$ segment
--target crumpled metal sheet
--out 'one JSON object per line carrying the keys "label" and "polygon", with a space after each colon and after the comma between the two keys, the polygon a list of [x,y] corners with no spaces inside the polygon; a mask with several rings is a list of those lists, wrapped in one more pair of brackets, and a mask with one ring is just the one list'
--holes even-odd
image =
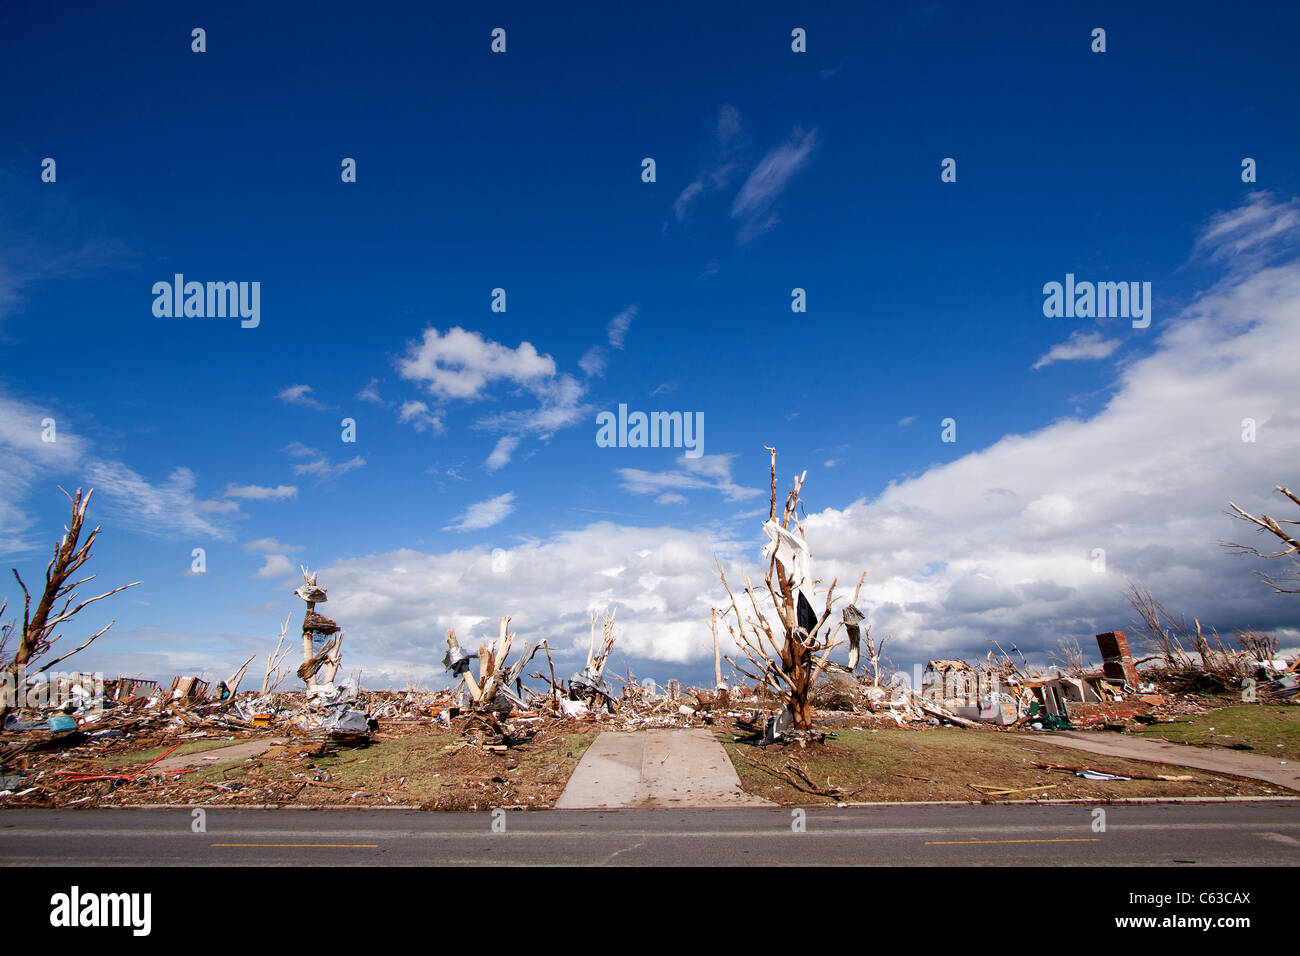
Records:
{"label": "crumpled metal sheet", "polygon": [[468,670],[473,657],[458,646],[454,650],[449,647],[443,659],[444,668],[457,677],[461,676]]}
{"label": "crumpled metal sheet", "polygon": [[581,672],[572,676],[569,681],[570,695],[587,696],[601,695],[610,700],[614,700],[614,692],[600,675],[594,673],[591,668],[586,668]]}
{"label": "crumpled metal sheet", "polygon": [[320,724],[320,729],[333,733],[365,733],[369,731],[370,716],[366,712],[346,707],[333,708],[324,715]]}

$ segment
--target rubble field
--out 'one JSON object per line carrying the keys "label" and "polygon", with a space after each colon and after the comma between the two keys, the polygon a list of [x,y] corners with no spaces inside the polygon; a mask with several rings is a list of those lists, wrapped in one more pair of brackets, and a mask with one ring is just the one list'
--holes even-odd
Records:
{"label": "rubble field", "polygon": [[[735,742],[730,734],[718,734],[747,792],[787,806],[824,803],[956,800],[986,802],[1032,799],[1074,799],[1104,802],[1122,798],[1209,796],[1215,797],[1291,795],[1290,791],[1255,781],[1167,765],[1097,756],[1051,745],[1042,735],[945,727],[877,729],[845,727],[823,743],[810,742],[805,747],[757,748]],[[1078,776],[1078,768],[1087,767],[1130,780],[1096,780]],[[1180,779],[1142,779],[1163,776]]]}
{"label": "rubble field", "polygon": [[[274,731],[234,731],[198,739],[176,740],[176,735],[90,738],[53,750],[31,750],[14,759],[6,770],[4,807],[119,807],[156,805],[217,806],[368,807],[399,806],[438,810],[472,810],[490,807],[543,808],[552,806],[596,733],[592,726],[558,719],[535,731],[522,746],[505,747],[477,737],[467,721],[379,719],[366,747],[339,746],[316,734],[280,736]],[[260,740],[268,748],[256,756],[222,761],[221,748]],[[194,757],[184,769],[159,772],[149,764],[177,763],[176,757]]]}

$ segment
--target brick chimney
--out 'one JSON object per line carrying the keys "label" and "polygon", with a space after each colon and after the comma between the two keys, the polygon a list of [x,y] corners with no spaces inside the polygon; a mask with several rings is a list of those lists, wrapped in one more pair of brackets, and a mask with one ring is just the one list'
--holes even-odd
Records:
{"label": "brick chimney", "polygon": [[1130,652],[1124,632],[1120,631],[1100,633],[1096,637],[1103,662],[1103,674],[1110,679],[1122,681],[1136,690],[1140,678]]}

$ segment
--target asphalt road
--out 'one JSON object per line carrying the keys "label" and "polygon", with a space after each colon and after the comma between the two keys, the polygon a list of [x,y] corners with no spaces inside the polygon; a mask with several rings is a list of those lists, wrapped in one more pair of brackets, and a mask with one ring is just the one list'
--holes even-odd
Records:
{"label": "asphalt road", "polygon": [[748,808],[705,810],[531,811],[503,813],[505,832],[493,832],[491,813],[426,813],[414,811],[207,810],[206,832],[196,833],[188,810],[0,810],[0,864],[93,866],[192,865],[311,865],[458,866],[482,864],[727,865],[831,864],[910,865],[1208,865],[1293,866],[1300,862],[1300,802],[1263,803],[1123,805],[1105,807],[1105,832],[1094,832],[1092,808],[1079,805],[815,808],[807,810],[805,833],[792,830],[792,810]]}

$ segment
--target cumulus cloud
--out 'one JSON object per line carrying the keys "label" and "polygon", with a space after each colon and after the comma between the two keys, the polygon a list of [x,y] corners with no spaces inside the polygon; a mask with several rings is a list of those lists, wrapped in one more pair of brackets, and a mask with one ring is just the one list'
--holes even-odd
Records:
{"label": "cumulus cloud", "polygon": [[[1150,354],[1123,367],[1113,396],[1102,411],[1086,419],[1068,418],[1025,435],[1014,435],[890,487],[876,498],[810,514],[807,533],[824,575],[850,580],[863,568],[871,573],[862,597],[872,608],[873,628],[896,634],[895,653],[942,657],[980,654],[992,639],[1042,651],[1066,635],[1084,638],[1131,622],[1123,594],[1129,580],[1146,585],[1171,608],[1224,628],[1285,624],[1286,607],[1269,600],[1253,578],[1251,561],[1225,553],[1217,544],[1233,530],[1223,513],[1229,498],[1261,507],[1271,488],[1292,473],[1300,451],[1300,423],[1292,357],[1300,329],[1300,261],[1295,260],[1247,274],[1231,268],[1230,275],[1163,324]],[[1286,231],[1250,207],[1244,214],[1215,219],[1199,249],[1238,249],[1252,257]],[[1257,442],[1242,442],[1244,418],[1258,422]],[[1253,222],[1254,234],[1222,229],[1222,222]],[[1287,221],[1292,205],[1274,204],[1275,216]]]}
{"label": "cumulus cloud", "polygon": [[420,341],[409,345],[406,355],[398,362],[398,370],[403,378],[421,385],[437,397],[447,399],[477,399],[487,386],[498,381],[525,384],[556,375],[555,361],[548,355],[539,354],[532,344],[525,341],[514,349],[484,338],[481,334],[454,327],[443,333],[433,327],[425,329]]}
{"label": "cumulus cloud", "polygon": [[398,420],[404,423],[410,424],[418,431],[431,430],[435,432],[443,431],[444,425],[442,419],[430,409],[426,402],[411,400],[402,403],[398,413]]}
{"label": "cumulus cloud", "polygon": [[[725,555],[737,548],[734,542],[700,531],[665,527],[637,528],[602,522],[505,549],[472,548],[432,554],[408,549],[335,562],[321,570],[321,581],[329,580],[331,606],[349,625],[349,633],[365,634],[364,667],[378,679],[398,683],[410,677],[442,684],[446,678],[434,661],[447,627],[454,627],[462,643],[470,649],[497,631],[500,615],[509,613],[520,639],[547,638],[559,668],[579,666],[586,653],[591,610],[615,609],[619,635],[615,655],[676,664],[711,659],[712,645],[708,629],[709,607],[719,599],[720,589],[713,571],[715,554]],[[637,671],[662,681],[681,672],[668,663],[661,673]],[[724,632],[724,653],[730,648]]]}
{"label": "cumulus cloud", "polygon": [[284,554],[272,553],[264,555],[264,564],[253,576],[259,579],[281,578],[292,574],[297,570]]}
{"label": "cumulus cloud", "polygon": [[[475,423],[476,428],[504,433],[511,441],[499,442],[488,460],[494,464],[490,470],[504,466],[524,435],[544,439],[587,418],[591,408],[582,401],[588,385],[571,374],[558,372],[553,357],[539,353],[529,341],[512,348],[484,338],[478,333],[455,327],[444,334],[433,328],[426,329],[421,340],[408,346],[407,354],[397,364],[402,378],[420,385],[441,404],[433,409],[423,402],[407,401],[401,407],[398,418],[418,428],[443,429],[442,405],[456,400],[473,401],[490,397],[491,385],[514,385],[517,392],[536,399],[534,407],[516,408],[480,417]],[[588,377],[602,374],[607,360],[602,349],[591,349],[579,363]]]}
{"label": "cumulus cloud", "polygon": [[461,532],[484,529],[498,524],[515,510],[514,502],[515,496],[513,492],[508,492],[498,496],[475,503],[469,506],[467,510],[444,529]]}
{"label": "cumulus cloud", "polygon": [[1036,370],[1060,361],[1098,360],[1109,357],[1120,345],[1119,339],[1107,339],[1100,332],[1092,331],[1076,330],[1065,341],[1054,346],[1034,363],[1032,368]]}

